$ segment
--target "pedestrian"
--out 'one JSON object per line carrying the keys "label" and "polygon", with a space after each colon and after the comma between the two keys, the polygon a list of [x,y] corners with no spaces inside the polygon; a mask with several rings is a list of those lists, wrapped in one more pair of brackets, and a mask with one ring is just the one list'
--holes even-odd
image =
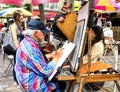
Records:
{"label": "pedestrian", "polygon": [[3,24],[0,20],[0,32],[2,28],[3,26]]}
{"label": "pedestrian", "polygon": [[102,27],[103,23],[102,22],[103,17],[102,19],[102,14],[98,14],[98,16],[96,16],[95,23],[97,25]]}
{"label": "pedestrian", "polygon": [[18,81],[24,90],[26,92],[52,92],[53,89],[55,89],[55,85],[52,83],[48,81],[48,77],[51,75],[54,70],[56,65],[62,54],[62,49],[58,49],[58,50],[46,55],[45,56],[49,59],[51,59],[51,61],[46,61],[41,48],[40,43],[49,32],[45,27],[43,23],[40,21],[36,19],[32,19],[28,24],[28,28],[25,33],[26,33],[26,35],[19,45],[16,54],[16,60],[15,69]]}
{"label": "pedestrian", "polygon": [[112,26],[110,22],[108,22],[107,21],[106,26],[103,30],[103,32],[105,39],[105,44],[109,44],[113,42],[113,30],[111,28]]}
{"label": "pedestrian", "polygon": [[[9,27],[9,31],[11,31],[14,45],[15,45],[16,49],[17,49],[20,42],[23,38],[22,31],[23,31],[22,28],[23,19],[23,15],[22,11],[18,10],[16,10],[15,12],[14,10],[13,17],[14,21]],[[15,85],[19,84],[17,82],[15,72],[13,67],[13,73],[14,81],[14,85]],[[15,56],[16,52],[14,55],[14,65],[16,63],[15,58]]]}
{"label": "pedestrian", "polygon": [[3,44],[3,39],[5,34],[6,34],[8,29],[6,28],[8,27],[2,27],[1,31],[0,32],[0,39]]}
{"label": "pedestrian", "polygon": [[[62,45],[62,41],[63,43],[66,39],[67,41],[67,38],[63,33],[58,27],[56,24],[58,23],[56,22],[61,22],[65,21],[65,15],[66,15],[71,12],[72,8],[72,3],[68,1],[66,1],[63,3],[62,12],[62,13],[57,14],[55,17],[53,22],[52,23],[53,38],[52,43],[54,46],[56,50],[58,48],[61,43]],[[67,25],[66,24],[66,26],[67,26]]]}
{"label": "pedestrian", "polygon": [[110,28],[112,27],[111,23],[107,22],[106,25],[107,26],[103,29],[103,33],[105,38],[105,44],[110,44],[108,43],[113,42],[113,30]]}
{"label": "pedestrian", "polygon": [[104,37],[105,39],[104,44],[105,42],[105,48],[104,53],[105,55],[108,50],[109,49],[111,49],[112,51],[113,47],[114,40],[113,37],[113,30],[111,29],[112,25],[111,22],[107,22],[106,25],[106,26],[103,30]]}

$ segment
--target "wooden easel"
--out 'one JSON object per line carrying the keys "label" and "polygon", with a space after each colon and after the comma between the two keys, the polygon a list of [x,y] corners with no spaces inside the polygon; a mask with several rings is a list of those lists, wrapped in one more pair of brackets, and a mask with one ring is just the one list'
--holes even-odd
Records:
{"label": "wooden easel", "polygon": [[[104,62],[99,61],[95,63],[92,63],[91,65],[91,61],[90,57],[91,58],[89,54],[88,63],[89,64],[83,65],[82,63],[82,58],[81,60],[79,64],[79,67],[77,73],[76,71],[76,75],[72,76],[59,76],[57,77],[58,79],[59,80],[74,81],[80,84],[78,92],[82,92],[83,82],[97,82],[110,81],[114,81],[119,91],[120,91],[120,87],[118,82],[116,81],[119,80],[120,80],[120,73],[116,73],[112,74],[108,73],[110,74],[96,74],[92,75],[89,73],[104,69],[112,68],[112,66],[108,64],[102,63]],[[84,43],[84,45],[82,50],[81,59],[82,57],[83,59],[84,48],[85,50],[85,45],[88,34],[88,32],[86,32]],[[99,88],[101,89],[99,90],[103,90],[107,92],[112,92],[102,87],[97,86],[99,85],[94,85]],[[91,43],[91,42],[89,38],[88,39],[88,45],[89,51],[90,53]]]}
{"label": "wooden easel", "polygon": [[[108,64],[102,63],[104,62],[99,61],[95,63],[91,63],[91,58],[90,54],[91,50],[90,52],[91,48],[91,39],[89,39],[88,36],[88,29],[85,34],[84,43],[82,49],[81,57],[80,58],[82,59],[80,59],[78,68],[76,74],[72,76],[57,76],[58,80],[74,81],[75,81],[75,82],[80,84],[78,91],[78,92],[82,92],[83,82],[100,82],[109,81],[113,81],[115,82],[118,89],[120,92],[120,87],[117,81],[118,80],[120,80],[120,73],[118,72],[112,73],[111,74],[108,70],[107,73],[103,74],[95,74],[94,72],[97,71],[99,71],[103,69],[107,69],[112,68],[112,66]],[[83,64],[83,58],[85,47],[86,42],[87,38],[88,38],[88,49],[89,55],[88,60],[88,64],[84,65]],[[66,28],[66,30],[64,30],[63,29],[63,27],[62,25],[64,25],[64,24],[61,24],[61,26],[59,24],[58,27],[59,25],[61,29],[67,36],[72,42],[72,40],[70,39],[74,39],[73,38],[69,38],[71,36],[68,36],[68,32],[67,34],[68,31]],[[101,90],[105,90],[107,92],[112,92],[102,87],[97,86],[99,85],[94,85],[97,87],[101,89]],[[78,21],[83,19],[84,16],[80,16],[82,17],[78,17]],[[82,13],[86,13],[84,11],[84,9]],[[82,14],[80,15],[84,15],[86,14]],[[93,73],[92,75],[91,73],[92,71]],[[63,31],[66,31],[67,31],[67,32],[66,32]],[[71,35],[70,33],[69,35]],[[87,11],[87,8],[86,9]],[[107,74],[108,73],[110,74]]]}

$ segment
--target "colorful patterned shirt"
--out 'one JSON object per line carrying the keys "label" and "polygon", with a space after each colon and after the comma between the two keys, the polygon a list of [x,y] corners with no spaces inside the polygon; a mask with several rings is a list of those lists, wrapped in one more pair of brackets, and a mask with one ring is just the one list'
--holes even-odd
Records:
{"label": "colorful patterned shirt", "polygon": [[16,62],[15,69],[17,78],[20,83],[24,89],[25,90],[28,92],[51,92],[52,89],[55,89],[55,85],[52,83],[47,81],[47,78],[50,76],[54,69],[56,65],[53,61],[52,63],[52,61],[47,64],[41,51],[40,52],[40,47],[38,42],[31,38],[27,36],[25,36],[25,37],[21,43],[20,44],[17,50],[16,57]]}

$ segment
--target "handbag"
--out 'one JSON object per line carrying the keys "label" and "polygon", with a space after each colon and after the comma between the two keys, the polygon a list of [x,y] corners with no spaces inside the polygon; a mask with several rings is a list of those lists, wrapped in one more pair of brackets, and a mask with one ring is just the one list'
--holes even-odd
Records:
{"label": "handbag", "polygon": [[10,44],[7,45],[3,47],[5,53],[9,55],[15,55],[16,51],[13,47],[12,48]]}
{"label": "handbag", "polygon": [[14,55],[16,51],[16,49],[15,44],[14,44],[12,35],[11,31],[8,31],[5,35],[3,39],[3,48],[5,53],[9,55]]}

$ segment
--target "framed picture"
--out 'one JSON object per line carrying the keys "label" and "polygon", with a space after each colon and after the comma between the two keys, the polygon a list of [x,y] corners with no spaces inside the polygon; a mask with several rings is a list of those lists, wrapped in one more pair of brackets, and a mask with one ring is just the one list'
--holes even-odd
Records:
{"label": "framed picture", "polygon": [[82,20],[78,22],[77,25],[76,31],[75,34],[74,42],[76,45],[75,49],[74,50],[72,55],[72,59],[70,60],[70,64],[73,72],[76,72],[79,62],[79,61],[81,54],[83,45],[85,32],[87,30],[84,30],[85,22],[85,20]]}

